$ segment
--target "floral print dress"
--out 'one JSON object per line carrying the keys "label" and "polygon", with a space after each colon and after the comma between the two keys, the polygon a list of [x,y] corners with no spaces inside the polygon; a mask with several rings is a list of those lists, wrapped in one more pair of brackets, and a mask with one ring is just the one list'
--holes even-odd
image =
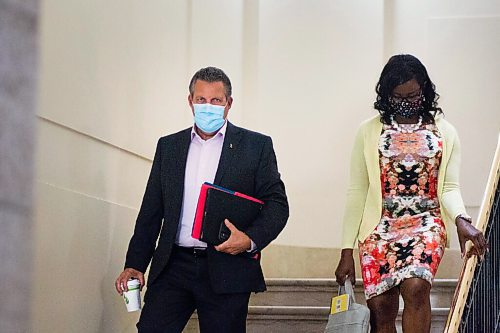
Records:
{"label": "floral print dress", "polygon": [[381,174],[382,196],[382,216],[378,225],[365,241],[359,243],[359,250],[366,300],[379,295],[400,284],[404,279],[417,277],[426,280],[431,284],[443,255],[446,242],[446,230],[441,217],[437,191],[438,174],[442,153],[442,138],[435,124],[413,125],[399,125],[394,124],[384,125],[379,141],[379,159]]}

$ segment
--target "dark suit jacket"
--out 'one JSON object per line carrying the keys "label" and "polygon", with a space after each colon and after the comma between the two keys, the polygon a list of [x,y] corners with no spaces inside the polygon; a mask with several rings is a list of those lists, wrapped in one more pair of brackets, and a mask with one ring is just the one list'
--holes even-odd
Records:
{"label": "dark suit jacket", "polygon": [[[148,281],[148,285],[152,284],[167,264],[176,238],[183,199],[185,169],[191,137],[191,127],[180,132],[159,139],[150,175],[141,207],[127,253],[125,267],[145,272],[152,258]],[[243,230],[255,243],[259,252],[275,239],[284,227],[288,218],[289,212],[284,185],[280,178],[271,138],[267,136],[228,124],[214,184],[222,186],[258,198],[265,202],[260,214],[247,230]],[[216,293],[258,292],[266,289],[260,264],[260,259],[251,259],[246,253],[235,256],[219,252],[209,245],[207,251],[209,274],[212,287]]]}

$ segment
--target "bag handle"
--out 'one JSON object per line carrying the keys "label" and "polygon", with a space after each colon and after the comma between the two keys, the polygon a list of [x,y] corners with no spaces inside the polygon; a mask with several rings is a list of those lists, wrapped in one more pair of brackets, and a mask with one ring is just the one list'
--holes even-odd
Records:
{"label": "bag handle", "polygon": [[353,303],[356,303],[355,295],[353,286],[349,278],[346,278],[344,286],[340,286],[339,284],[338,295],[347,294],[349,295]]}

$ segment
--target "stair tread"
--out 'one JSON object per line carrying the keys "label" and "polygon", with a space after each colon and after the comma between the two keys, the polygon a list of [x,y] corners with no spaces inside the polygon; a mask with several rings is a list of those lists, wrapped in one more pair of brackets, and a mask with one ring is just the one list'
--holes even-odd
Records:
{"label": "stair tread", "polygon": [[[283,305],[277,306],[265,306],[249,305],[249,312],[258,312],[264,310],[270,310],[278,312],[281,311],[285,312],[305,310],[310,311],[316,311],[321,312],[330,310],[330,307],[326,306],[281,306]],[[430,310],[435,313],[448,313],[450,309],[449,307],[443,307],[441,308],[435,307]],[[399,312],[401,312],[404,310],[400,307]]]}
{"label": "stair tread", "polygon": [[[266,284],[268,287],[279,286],[337,286],[335,279],[331,278],[266,278]],[[455,287],[458,282],[458,279],[434,279],[433,286],[442,286],[444,287],[451,286]],[[356,282],[356,286],[362,286],[362,280],[357,278]]]}

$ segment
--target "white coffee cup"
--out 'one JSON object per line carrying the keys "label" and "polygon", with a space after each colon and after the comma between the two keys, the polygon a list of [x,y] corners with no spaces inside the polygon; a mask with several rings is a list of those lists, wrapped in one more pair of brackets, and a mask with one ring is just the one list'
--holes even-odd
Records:
{"label": "white coffee cup", "polygon": [[138,279],[132,279],[127,282],[128,290],[127,292],[123,292],[123,295],[128,312],[130,312],[137,311],[141,309],[140,283]]}

